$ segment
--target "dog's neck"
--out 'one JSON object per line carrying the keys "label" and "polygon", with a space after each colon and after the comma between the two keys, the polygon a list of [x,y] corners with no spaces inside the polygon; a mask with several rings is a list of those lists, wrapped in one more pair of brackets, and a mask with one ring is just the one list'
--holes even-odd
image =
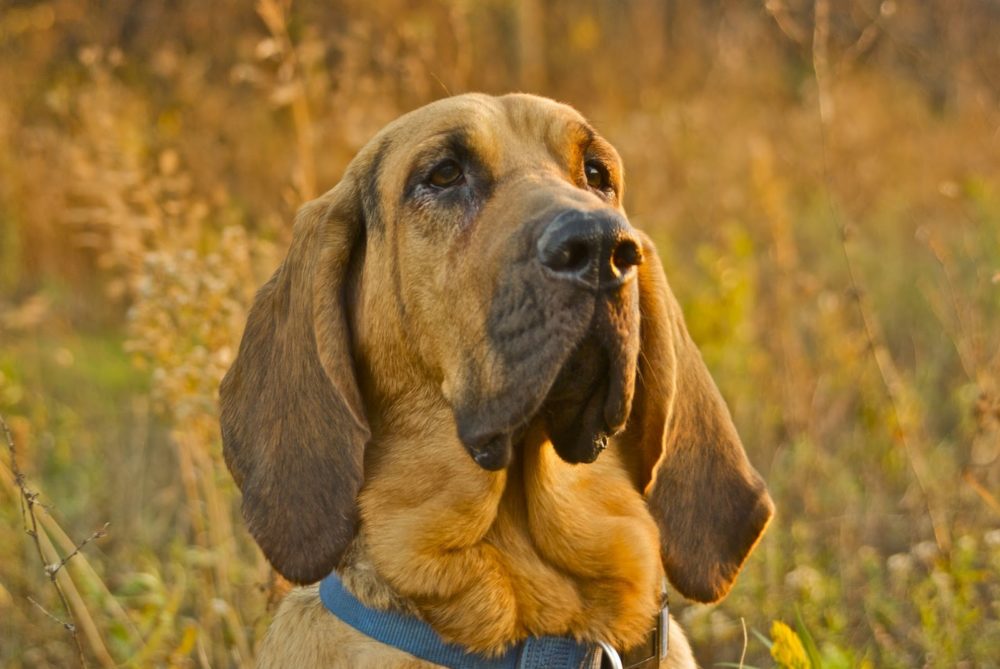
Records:
{"label": "dog's neck", "polygon": [[355,538],[342,560],[339,572],[343,583],[354,595],[360,601],[369,607],[378,610],[390,610],[418,617],[420,613],[416,606],[393,589],[386,580],[379,575],[373,563],[365,538],[365,534],[362,530]]}
{"label": "dog's neck", "polygon": [[[656,529],[643,500],[626,473],[614,444],[592,465],[570,465],[559,459],[539,428],[529,430],[508,470],[493,473],[478,469],[458,443],[425,443],[413,436],[421,431],[404,429],[396,422],[394,434],[383,433],[369,446],[367,483],[361,494],[362,528],[341,568],[345,585],[364,603],[374,608],[399,610],[423,617],[447,639],[479,652],[497,652],[528,635],[569,635],[590,641],[604,640],[626,649],[642,639],[656,613],[662,577]],[[433,420],[433,411],[421,419]]]}

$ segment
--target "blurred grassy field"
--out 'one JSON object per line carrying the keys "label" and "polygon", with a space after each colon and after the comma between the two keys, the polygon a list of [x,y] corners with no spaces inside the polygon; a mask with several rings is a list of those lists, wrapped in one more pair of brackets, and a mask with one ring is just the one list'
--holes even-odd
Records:
{"label": "blurred grassy field", "polygon": [[[1000,657],[1000,6],[990,0],[688,2],[661,0],[362,2],[135,0],[0,1],[0,414],[9,422],[27,484],[40,493],[40,541],[48,564],[108,522],[110,529],[58,572],[90,666],[248,667],[268,618],[272,576],[239,521],[237,492],[222,462],[216,424],[216,388],[235,351],[249,299],[284,254],[296,206],[333,185],[357,148],[397,114],[451,92],[528,90],[573,103],[618,147],[626,162],[631,220],[654,235],[691,329],[727,398],[748,450],[772,489],[779,513],[730,597],[721,606],[677,606],[703,666],[740,662],[747,627],[746,667],[775,666],[767,645],[775,619],[800,626],[815,667],[998,667]],[[79,661],[71,636],[39,609],[68,620],[24,525],[6,448],[0,456],[0,667],[71,667]]]}

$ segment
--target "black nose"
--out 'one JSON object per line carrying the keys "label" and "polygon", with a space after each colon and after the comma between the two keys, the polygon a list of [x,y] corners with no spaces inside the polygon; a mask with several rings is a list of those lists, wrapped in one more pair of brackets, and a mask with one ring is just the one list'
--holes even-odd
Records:
{"label": "black nose", "polygon": [[611,211],[587,212],[570,209],[557,215],[543,231],[537,242],[538,257],[542,263],[559,277],[573,281],[594,289],[607,289],[619,287],[628,280],[634,272],[633,268],[643,262],[638,239],[628,223],[619,213]]}

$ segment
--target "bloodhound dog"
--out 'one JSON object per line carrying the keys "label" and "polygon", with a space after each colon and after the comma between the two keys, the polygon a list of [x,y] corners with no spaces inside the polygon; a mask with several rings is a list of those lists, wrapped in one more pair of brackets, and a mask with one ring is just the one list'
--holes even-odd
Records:
{"label": "bloodhound dog", "polygon": [[[378,133],[351,162],[338,186],[299,209],[287,258],[254,299],[237,359],[221,385],[221,421],[225,459],[243,494],[242,510],[250,532],[274,568],[294,584],[313,584],[335,570],[347,591],[373,610],[391,610],[422,620],[446,641],[489,657],[528,637],[550,635],[606,643],[624,651],[642,642],[658,612],[664,575],[686,597],[707,603],[725,596],[774,511],[764,483],[748,461],[726,406],[689,335],[650,238],[630,225],[623,210],[623,168],[616,150],[573,108],[534,95],[469,95],[440,100],[403,116]],[[329,613],[314,586],[293,590],[283,601],[257,655],[261,668],[413,668],[437,666],[368,637]],[[694,667],[689,647],[675,624],[665,667]]]}

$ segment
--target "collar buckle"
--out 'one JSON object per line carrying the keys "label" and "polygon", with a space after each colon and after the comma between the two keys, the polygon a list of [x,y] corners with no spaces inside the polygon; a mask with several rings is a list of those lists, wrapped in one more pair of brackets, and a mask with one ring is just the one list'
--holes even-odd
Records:
{"label": "collar buckle", "polygon": [[656,626],[648,632],[642,644],[626,653],[620,654],[606,642],[597,642],[603,652],[602,669],[657,669],[665,662],[669,649],[669,609],[666,594],[661,599],[661,609],[657,617]]}
{"label": "collar buckle", "polygon": [[664,593],[662,599],[661,608],[658,619],[657,635],[658,637],[658,658],[661,662],[666,659],[669,649],[669,625],[670,621],[669,608],[666,594]]}
{"label": "collar buckle", "polygon": [[602,658],[601,665],[602,669],[624,669],[621,657],[617,651],[611,645],[604,641],[597,641],[598,645],[602,652]]}

